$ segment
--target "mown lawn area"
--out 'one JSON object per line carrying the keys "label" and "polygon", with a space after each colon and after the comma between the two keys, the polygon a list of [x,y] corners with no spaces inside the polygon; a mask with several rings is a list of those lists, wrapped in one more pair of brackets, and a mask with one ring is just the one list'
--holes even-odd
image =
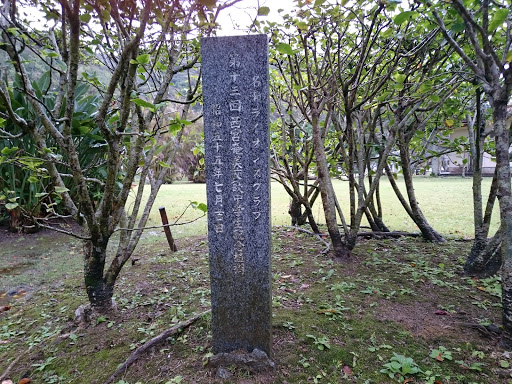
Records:
{"label": "mown lawn area", "polygon": [[[428,220],[437,231],[450,238],[473,237],[472,179],[457,177],[438,177],[438,178],[419,176],[414,179],[415,189],[420,206]],[[160,223],[160,216],[157,207],[165,207],[170,218],[178,218],[191,201],[206,202],[206,190],[204,184],[198,184],[179,182],[163,186],[151,215],[151,223],[156,224]],[[393,191],[387,179],[382,178],[380,191],[384,214],[384,220],[391,230],[409,231],[414,232],[417,228],[400,204]],[[281,185],[276,182],[272,182],[271,198],[272,220],[273,225],[289,225],[290,221],[288,213],[289,198]],[[177,227],[172,232],[178,237],[185,237],[196,234],[206,234],[206,216],[193,225]],[[348,182],[336,179],[332,181],[340,204],[349,217],[349,206]],[[313,208],[315,218],[319,223],[324,223],[321,201],[319,197]],[[200,216],[200,212],[189,208],[180,221],[187,221]],[[490,186],[491,178],[484,178],[482,188],[485,194]],[[495,215],[492,230],[497,230],[498,213],[496,204]],[[398,182],[404,195],[406,195],[403,181],[400,177]]]}

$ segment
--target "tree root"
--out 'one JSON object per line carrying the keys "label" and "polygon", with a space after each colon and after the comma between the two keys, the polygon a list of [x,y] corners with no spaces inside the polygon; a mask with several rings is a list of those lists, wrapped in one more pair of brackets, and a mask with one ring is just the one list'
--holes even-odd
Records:
{"label": "tree root", "polygon": [[398,238],[403,236],[406,237],[419,237],[423,236],[419,233],[403,232],[399,231],[387,232],[378,232],[372,231],[374,232],[361,232],[357,234],[358,237],[373,238],[379,239],[384,238],[390,237],[393,238]]}
{"label": "tree root", "polygon": [[145,351],[159,343],[165,341],[169,337],[189,327],[190,326],[202,317],[212,311],[211,310],[207,310],[185,321],[174,326],[151,339],[135,350],[121,366],[106,380],[104,384],[108,384],[112,383],[116,376],[123,372],[127,370],[129,366],[135,362]]}
{"label": "tree root", "polygon": [[321,235],[305,229],[295,226],[279,226],[282,228],[287,228],[292,229],[314,236],[326,247],[321,253],[322,254],[326,254],[330,251],[331,247],[330,243],[322,239]]}
{"label": "tree root", "polygon": [[18,361],[21,357],[23,355],[20,355],[14,359],[9,365],[6,370],[0,377],[0,381],[4,380],[7,377],[14,366]]}
{"label": "tree root", "polygon": [[[423,236],[419,233],[403,232],[399,231],[389,232],[378,232],[375,231],[371,232],[358,232],[357,237],[374,238],[378,239],[392,237],[390,238],[409,237],[419,237]],[[292,229],[314,236],[327,247],[320,254],[326,254],[330,251],[331,247],[330,243],[324,240],[321,235],[305,229],[295,226],[278,226],[281,228],[287,228]]]}

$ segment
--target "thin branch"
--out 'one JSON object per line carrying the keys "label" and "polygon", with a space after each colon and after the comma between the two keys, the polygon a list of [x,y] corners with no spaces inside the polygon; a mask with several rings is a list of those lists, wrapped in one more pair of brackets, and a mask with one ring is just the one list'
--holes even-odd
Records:
{"label": "thin branch", "polygon": [[34,218],[38,227],[39,227],[55,231],[61,233],[83,240],[90,240],[93,238],[79,235],[73,232],[65,230],[59,228],[44,224],[40,223],[42,222],[40,221],[45,219],[38,218]]}
{"label": "thin branch", "polygon": [[326,247],[321,253],[322,254],[326,254],[330,251],[331,247],[330,243],[326,242],[321,236],[321,235],[296,226],[280,226],[277,228],[287,228],[297,230],[297,231],[305,233],[315,237]]}
{"label": "thin branch", "polygon": [[27,353],[23,353],[23,354],[18,355],[9,365],[6,370],[0,377],[0,381],[7,377],[14,366],[22,356],[23,356]]}
{"label": "thin branch", "polygon": [[197,96],[190,101],[188,100],[184,101],[172,99],[162,99],[161,102],[169,102],[179,104],[192,104],[202,97],[202,93]]}
{"label": "thin branch", "polygon": [[146,351],[150,348],[166,340],[171,336],[179,332],[184,330],[189,327],[202,317],[211,312],[211,309],[206,311],[202,312],[187,320],[174,326],[151,339],[135,350],[121,366],[106,380],[104,384],[109,384],[113,382],[116,376],[124,372]]}
{"label": "thin branch", "polygon": [[149,226],[141,228],[137,227],[138,228],[117,228],[112,232],[121,231],[143,231],[149,229],[155,229],[174,226],[178,226],[190,224],[206,216],[206,214],[203,214],[203,215],[187,222],[170,224],[154,226]]}

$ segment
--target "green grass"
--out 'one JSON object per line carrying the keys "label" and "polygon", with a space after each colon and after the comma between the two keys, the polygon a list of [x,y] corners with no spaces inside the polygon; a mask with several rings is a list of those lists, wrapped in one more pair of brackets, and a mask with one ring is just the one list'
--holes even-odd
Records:
{"label": "green grass", "polygon": [[[446,178],[416,177],[414,181],[417,198],[426,218],[437,231],[448,237],[473,237],[472,179],[468,178],[451,177]],[[165,207],[170,221],[176,220],[191,201],[206,202],[206,185],[181,182],[163,186],[156,201],[151,214],[149,225],[160,225],[159,207]],[[387,179],[382,179],[380,190],[385,222],[391,230],[410,231],[414,232],[419,230],[408,216],[395,195]],[[272,181],[271,188],[271,203],[272,225],[290,225],[288,210],[290,199],[280,184]],[[206,216],[192,224],[180,226],[172,228],[173,235],[177,238],[206,234],[207,228]],[[333,180],[334,187],[339,201],[346,216],[349,217],[349,205],[348,182],[339,180]],[[313,208],[315,219],[320,223],[325,223],[320,197]],[[180,222],[188,221],[200,216],[201,212],[189,208]],[[490,177],[483,180],[483,192],[488,191],[491,181]],[[496,203],[492,232],[497,229],[498,215]],[[147,231],[149,235],[160,235],[161,231],[157,229]],[[398,180],[401,190],[405,195],[405,186],[402,179]],[[368,224],[363,218],[363,226]]]}

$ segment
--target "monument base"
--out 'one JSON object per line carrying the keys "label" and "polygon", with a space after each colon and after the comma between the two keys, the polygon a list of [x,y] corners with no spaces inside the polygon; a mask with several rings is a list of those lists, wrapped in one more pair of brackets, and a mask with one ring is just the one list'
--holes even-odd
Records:
{"label": "monument base", "polygon": [[208,366],[214,368],[223,368],[233,366],[245,368],[254,373],[263,372],[275,368],[275,363],[269,359],[268,355],[265,352],[255,348],[251,353],[244,350],[239,350],[228,353],[220,353],[213,356],[209,359]]}

